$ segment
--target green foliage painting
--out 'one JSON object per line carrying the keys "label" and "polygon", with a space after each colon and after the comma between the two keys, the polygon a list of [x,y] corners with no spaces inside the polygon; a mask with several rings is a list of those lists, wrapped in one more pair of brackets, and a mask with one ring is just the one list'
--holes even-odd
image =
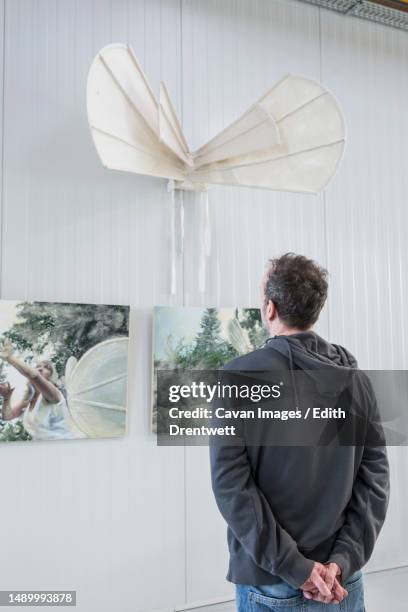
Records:
{"label": "green foliage painting", "polygon": [[[214,370],[221,369],[227,362],[240,355],[246,354],[262,345],[267,337],[267,333],[263,326],[259,309],[208,308],[204,309],[196,308],[158,307],[155,311],[154,334],[154,372],[161,370]],[[153,431],[157,429],[157,424],[160,420],[160,409],[157,405],[157,376],[154,376],[152,421]]]}
{"label": "green foliage painting", "polygon": [[66,362],[70,356],[78,358],[87,350],[96,344],[114,335],[128,335],[128,306],[37,302],[21,302],[16,307],[16,320],[10,329],[3,334],[22,352],[25,352],[27,359],[31,360],[37,355],[51,352],[51,360],[54,364],[59,375],[63,375]]}

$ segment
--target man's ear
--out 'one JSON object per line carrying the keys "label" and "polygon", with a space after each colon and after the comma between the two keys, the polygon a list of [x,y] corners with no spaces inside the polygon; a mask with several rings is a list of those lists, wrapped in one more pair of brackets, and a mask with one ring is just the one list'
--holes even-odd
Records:
{"label": "man's ear", "polygon": [[277,313],[275,305],[272,300],[269,300],[267,304],[266,311],[266,317],[268,321],[273,321],[275,318]]}

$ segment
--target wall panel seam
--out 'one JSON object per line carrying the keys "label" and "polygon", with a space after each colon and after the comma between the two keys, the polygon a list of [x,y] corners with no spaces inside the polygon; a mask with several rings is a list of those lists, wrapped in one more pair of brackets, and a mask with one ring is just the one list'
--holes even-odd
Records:
{"label": "wall panel seam", "polygon": [[[179,26],[180,48],[179,71],[180,69],[180,102],[179,106],[180,110],[180,122],[184,132],[184,86],[184,74],[183,69],[184,65],[183,30],[183,0],[179,0]],[[184,307],[186,298],[185,293],[185,248],[183,248],[181,267],[181,282],[182,300],[182,304]],[[184,194],[181,190],[180,195],[180,200],[181,206],[184,206]]]}
{"label": "wall panel seam", "polygon": [[4,241],[3,221],[4,217],[4,192],[5,160],[5,80],[6,64],[5,60],[6,52],[6,0],[1,0],[2,30],[3,39],[2,44],[2,64],[1,69],[2,73],[1,80],[1,140],[0,162],[1,166],[0,187],[0,297],[2,297],[3,283],[3,263]]}
{"label": "wall panel seam", "polygon": [[[328,241],[327,203],[326,189],[323,189],[322,194],[323,222],[323,230],[324,252],[325,261],[324,264],[325,268],[328,269],[329,264]],[[322,8],[318,6],[318,22],[319,44],[319,79],[322,84],[323,82],[323,61],[322,28]],[[330,300],[327,300],[327,337],[329,341],[331,337],[331,327],[330,304]]]}
{"label": "wall panel seam", "polygon": [[[183,489],[184,495],[184,601],[188,603],[188,570],[187,566],[188,560],[188,554],[187,539],[188,535],[187,520],[187,450],[185,445],[183,451],[183,473],[184,485]],[[184,76],[183,69],[184,63],[183,50],[183,0],[179,0],[179,38],[180,42],[179,67],[179,87],[180,101],[179,105],[180,113],[180,124],[184,130],[184,124],[183,120],[184,116],[183,110],[184,102]],[[185,306],[186,299],[185,292],[185,248],[183,248],[181,259],[181,287],[182,305]],[[184,206],[183,198],[184,198],[183,192],[180,192],[180,205]]]}

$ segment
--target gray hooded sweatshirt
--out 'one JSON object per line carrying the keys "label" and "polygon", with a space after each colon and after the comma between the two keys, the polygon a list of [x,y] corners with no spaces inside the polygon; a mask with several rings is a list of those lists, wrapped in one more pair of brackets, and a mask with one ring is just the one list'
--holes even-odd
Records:
{"label": "gray hooded sweatshirt", "polygon": [[[315,561],[337,563],[341,568],[343,582],[368,561],[385,518],[389,496],[389,468],[385,446],[244,446],[210,445],[212,485],[218,507],[228,526],[227,535],[230,557],[227,579],[235,584],[254,585],[274,584],[282,579],[298,589],[310,575]],[[353,356],[342,347],[329,343],[313,332],[302,332],[296,334],[271,338],[262,348],[230,362],[224,369],[236,371],[313,370],[320,366],[338,368],[357,368],[357,363]],[[367,402],[373,401],[368,395]]]}

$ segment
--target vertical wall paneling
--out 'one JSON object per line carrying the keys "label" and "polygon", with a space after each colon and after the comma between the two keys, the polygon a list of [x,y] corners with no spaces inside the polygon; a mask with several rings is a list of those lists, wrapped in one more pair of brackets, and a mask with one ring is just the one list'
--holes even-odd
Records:
{"label": "vertical wall paneling", "polygon": [[4,55],[5,37],[5,5],[4,0],[0,0],[0,238],[1,242],[0,247],[0,294],[1,296],[2,282],[2,276],[1,272],[2,268],[2,261],[3,243],[1,234],[2,226],[3,194],[3,169],[4,157],[3,153],[4,147],[3,135],[4,127],[4,110],[3,106],[4,90],[4,69],[5,59]]}
{"label": "vertical wall paneling", "polygon": [[[329,11],[322,10],[322,79],[341,99],[348,123],[348,140],[345,158],[337,177],[326,190],[327,216],[326,237],[328,248],[328,266],[331,273],[331,291],[329,303],[331,340],[347,345],[358,356],[361,367],[375,369],[403,369],[408,367],[406,352],[407,339],[406,304],[408,285],[406,270],[408,265],[405,238],[408,221],[406,202],[407,185],[406,162],[408,155],[408,119],[403,109],[403,102],[408,96],[408,38],[405,32],[348,17],[340,18]],[[407,502],[401,483],[406,481],[408,474],[406,448],[393,448],[389,448],[392,470],[392,494],[387,520],[369,567],[373,569],[408,563],[405,521]]]}
{"label": "vertical wall paneling", "polygon": [[4,531],[0,557],[4,584],[9,588],[68,588],[78,590],[78,609],[84,612],[109,612],[119,605],[124,612],[157,610],[185,600],[184,449],[157,448],[155,437],[149,432],[152,304],[181,303],[181,295],[169,298],[166,244],[168,197],[161,181],[102,169],[92,144],[86,120],[85,89],[88,67],[98,49],[109,42],[128,41],[135,48],[155,90],[164,77],[178,105],[180,98],[180,25],[178,1],[92,0],[7,0],[5,104],[3,298],[116,303],[128,303],[132,306],[129,381],[128,435],[122,439],[2,446],[2,483],[9,502],[3,504],[2,521],[14,528]]}

